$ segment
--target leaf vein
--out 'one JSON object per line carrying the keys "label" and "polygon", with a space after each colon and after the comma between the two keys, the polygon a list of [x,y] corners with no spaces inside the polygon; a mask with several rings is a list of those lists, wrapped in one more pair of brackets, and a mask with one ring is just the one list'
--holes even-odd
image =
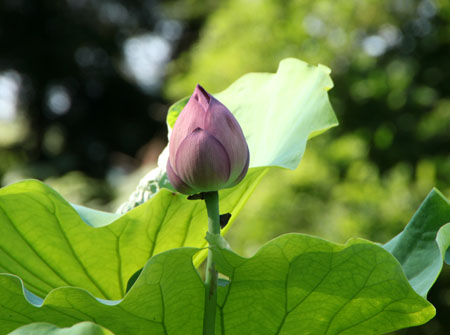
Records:
{"label": "leaf vein", "polygon": [[375,267],[373,267],[369,274],[366,278],[364,282],[358,290],[339,308],[336,311],[330,319],[327,326],[325,333],[327,335],[330,328],[333,321],[343,308],[347,305],[357,296],[358,296],[365,287],[366,284],[375,270],[376,269],[376,265]]}
{"label": "leaf vein", "polygon": [[[109,299],[111,300],[110,296],[106,293],[96,279],[94,279],[80,259],[78,255],[72,245],[66,233],[60,224],[55,225],[57,226],[61,233],[70,251],[74,257],[75,261],[79,264],[82,270],[86,276],[91,282],[99,291],[104,297],[104,298]],[[58,222],[59,224],[59,219]]]}
{"label": "leaf vein", "polygon": [[[155,249],[158,236],[162,228],[162,227],[166,222],[166,221],[168,210],[165,210],[164,213],[163,217],[158,226],[154,236],[152,245],[149,255],[150,253],[149,258],[151,258],[152,257]],[[172,196],[171,195],[169,203],[164,207],[170,207],[174,197]],[[148,236],[150,241],[153,240]],[[148,234],[148,230],[147,229],[147,234]]]}
{"label": "leaf vein", "polygon": [[[37,251],[32,245],[19,230],[12,219],[11,218],[5,210],[1,207],[0,208],[0,209],[4,214],[10,223],[10,226],[14,229],[17,234],[25,243],[36,256],[59,278],[64,282],[64,283],[69,285],[69,281],[63,277],[64,276],[60,273],[47,262]],[[58,286],[56,285],[52,285],[53,288]]]}

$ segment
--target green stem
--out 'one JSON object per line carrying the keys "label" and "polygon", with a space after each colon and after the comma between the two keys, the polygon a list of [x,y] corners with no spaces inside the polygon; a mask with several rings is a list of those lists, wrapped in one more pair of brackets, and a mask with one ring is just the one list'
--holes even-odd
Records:
{"label": "green stem", "polygon": [[[209,249],[208,254],[205,279],[205,303],[204,318],[203,335],[214,335],[217,303],[217,286],[218,274],[215,269],[213,255],[211,249]],[[218,192],[214,191],[215,192],[208,192],[204,193],[204,197],[207,209],[208,217],[208,233],[213,234],[220,235],[219,199]]]}

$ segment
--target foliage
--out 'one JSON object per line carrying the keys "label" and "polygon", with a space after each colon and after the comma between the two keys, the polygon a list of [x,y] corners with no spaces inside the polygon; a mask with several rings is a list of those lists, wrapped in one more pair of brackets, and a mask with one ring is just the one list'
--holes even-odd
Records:
{"label": "foliage", "polygon": [[[241,334],[246,331],[262,334],[296,333],[359,334],[379,334],[392,330],[425,322],[434,315],[434,308],[416,293],[408,283],[400,266],[390,254],[377,245],[361,240],[355,240],[342,247],[320,239],[297,234],[283,236],[266,244],[253,258],[245,259],[218,245],[213,250],[217,254],[219,271],[229,276],[230,282],[219,291],[217,332],[223,328],[227,334]],[[25,314],[28,320],[50,322],[62,326],[87,319],[93,319],[103,326],[119,334],[175,334],[182,328],[184,334],[197,334],[202,325],[204,286],[190,259],[198,249],[183,248],[170,250],[152,257],[127,295],[120,301],[113,302],[97,301],[85,290],[69,287],[56,289],[39,302],[40,307],[30,305],[23,296],[21,301],[16,297],[14,306],[8,306],[9,320],[2,321],[2,333],[21,322],[19,314]],[[17,277],[5,275],[0,277],[2,281],[1,290],[2,302],[16,296],[22,296],[22,287]]]}
{"label": "foliage", "polygon": [[[403,270],[394,257],[380,246],[364,240],[353,240],[345,245],[339,245],[306,235],[290,234],[279,237],[264,246],[252,258],[244,258],[231,251],[224,240],[212,240],[218,270],[228,277],[219,291],[217,330],[225,329],[227,334],[239,334],[250,330],[259,334],[298,333],[357,334],[380,334],[399,328],[421,324],[434,315],[434,308],[421,297],[423,284],[430,286],[433,282],[424,277],[409,276],[411,287],[403,271],[409,274],[412,263],[398,252],[414,252],[401,240],[422,246],[421,250],[433,250],[438,242],[442,252],[448,248],[450,241],[446,222],[450,221],[450,203],[437,191],[432,191],[403,233],[394,239],[386,246],[402,262]],[[156,334],[174,334],[182,327],[185,334],[196,334],[201,327],[204,292],[203,284],[192,262],[192,257],[201,249],[181,248],[167,251],[150,258],[139,277],[127,295],[117,301],[97,299],[83,288],[61,287],[53,290],[43,299],[28,291],[17,276],[6,274],[0,276],[0,303],[1,333],[5,334],[19,325],[34,322],[45,322],[64,327],[86,320],[94,319],[99,324],[119,334],[144,334],[151,330]],[[418,273],[428,274],[430,264],[442,264],[441,252],[436,253],[416,253],[414,270]],[[35,334],[36,329],[54,329],[49,325],[36,324],[18,330],[12,334]],[[108,277],[107,269],[97,265],[89,266],[89,271],[98,270]],[[83,325],[77,325],[65,334],[77,334],[76,329]],[[82,324],[86,327],[95,329],[94,325]]]}
{"label": "foliage", "polygon": [[309,236],[297,234],[287,234],[273,240],[261,248],[254,257],[245,259],[228,250],[219,247],[213,251],[219,254],[217,264],[219,271],[230,277],[230,284],[222,289],[218,304],[222,326],[227,334],[241,334],[245,332],[260,334],[379,334],[420,323],[434,315],[434,309],[423,300],[417,299],[417,295],[404,280],[403,272],[389,253],[382,252],[380,247],[365,240],[353,240],[342,246]]}
{"label": "foliage", "polygon": [[[449,3],[440,0],[394,1],[259,1],[250,3],[239,0],[229,0],[218,3],[190,0],[153,1],[151,6],[120,1],[113,2],[68,2],[64,4],[20,2],[5,2],[0,5],[1,25],[6,27],[0,31],[5,48],[1,55],[3,69],[18,71],[22,79],[20,112],[32,116],[33,128],[27,122],[0,125],[0,177],[5,173],[2,184],[17,180],[18,165],[26,164],[24,176],[44,177],[77,167],[99,176],[105,172],[107,159],[112,159],[114,165],[110,172],[117,183],[117,173],[135,164],[122,155],[109,155],[113,150],[132,155],[155,130],[166,110],[160,96],[146,95],[125,81],[117,66],[124,41],[135,33],[157,31],[174,16],[184,27],[181,40],[174,44],[173,61],[165,92],[170,99],[189,93],[198,80],[209,89],[218,91],[241,74],[255,70],[272,71],[281,57],[298,56],[315,63],[330,64],[337,87],[330,96],[343,127],[309,143],[304,163],[293,173],[272,168],[238,220],[244,223],[233,226],[230,238],[235,250],[251,253],[272,237],[287,231],[302,231],[342,242],[355,235],[383,242],[399,231],[432,186],[437,185],[445,195],[450,196],[449,131],[448,41]],[[65,88],[71,97],[72,107],[63,117],[53,115],[44,100],[54,83]],[[106,187],[89,179],[87,183],[95,192],[94,198],[110,199],[112,190],[97,191]],[[76,56],[78,50],[91,52],[95,57],[89,66],[79,65]],[[444,302],[449,285],[441,280],[439,284],[448,286],[432,293]],[[450,306],[448,302],[438,307],[444,323]],[[96,206],[103,203],[91,202],[93,191],[88,193],[78,200]],[[53,179],[51,185],[63,189],[64,184]],[[119,122],[104,124],[104,115]],[[120,15],[107,16],[108,8]],[[436,328],[417,331],[438,333]],[[121,21],[125,12],[129,20]],[[13,25],[22,28],[11,31]],[[101,65],[106,56],[108,64]],[[74,193],[71,186],[66,193]]]}
{"label": "foliage", "polygon": [[[196,267],[204,256],[206,215],[202,205],[164,188],[158,190],[148,201],[123,215],[101,212],[70,204],[51,188],[37,181],[28,180],[0,189],[0,218],[3,232],[0,238],[0,268],[8,273],[0,275],[0,333],[35,334],[39,331],[57,334],[76,334],[80,332],[130,334],[177,334],[181,328],[185,334],[197,334],[203,323],[204,285]],[[224,275],[219,291],[217,331],[236,335],[248,331],[260,334],[324,333],[329,334],[379,334],[424,323],[434,316],[434,307],[423,297],[439,273],[450,241],[446,223],[450,220],[450,203],[437,191],[433,191],[405,230],[385,247],[358,238],[341,245],[306,235],[296,234],[284,235],[266,244],[252,257],[244,258],[233,252],[223,238],[208,235],[219,271]],[[322,67],[311,67],[298,60],[289,59],[282,62],[277,74],[251,74],[242,78],[219,95],[241,123],[248,141],[252,159],[250,172],[240,185],[221,192],[221,209],[235,217],[261,178],[271,165],[295,168],[301,158],[307,139],[334,125],[335,120],[325,92],[332,86],[327,70]],[[258,150],[270,131],[274,142],[264,151]],[[169,111],[169,127],[176,116],[184,99]],[[420,246],[427,254],[410,248],[410,244]],[[143,266],[134,284],[127,286]],[[414,268],[408,259],[412,257],[416,259]],[[93,320],[98,325],[81,322]],[[274,122],[278,123],[277,130],[272,127]],[[436,240],[440,249],[436,251]]]}

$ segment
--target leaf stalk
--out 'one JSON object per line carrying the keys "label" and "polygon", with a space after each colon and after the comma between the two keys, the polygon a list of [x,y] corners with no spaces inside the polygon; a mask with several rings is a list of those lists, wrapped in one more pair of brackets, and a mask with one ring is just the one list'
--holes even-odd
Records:
{"label": "leaf stalk", "polygon": [[[211,248],[211,242],[209,246],[205,278],[205,308],[204,312],[203,335],[214,335],[215,331],[215,326],[217,303],[217,291],[218,273],[215,269],[213,254]],[[208,232],[211,234],[220,235],[219,195],[217,191],[203,193],[208,215]]]}

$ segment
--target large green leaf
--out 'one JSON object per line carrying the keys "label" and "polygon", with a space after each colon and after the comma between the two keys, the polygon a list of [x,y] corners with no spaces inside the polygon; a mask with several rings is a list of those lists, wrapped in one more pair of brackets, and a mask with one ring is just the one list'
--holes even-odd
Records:
{"label": "large green leaf", "polygon": [[[154,254],[182,246],[200,246],[204,244],[204,238],[207,227],[207,217],[204,211],[205,204],[200,201],[187,201],[185,196],[162,189],[157,195],[144,204],[121,216],[109,224],[97,227],[86,224],[70,204],[51,188],[40,182],[33,180],[28,180],[11,185],[0,190],[0,218],[2,233],[0,237],[0,271],[15,274],[22,278],[29,290],[42,297],[54,288],[65,286],[74,286],[86,289],[96,297],[110,299],[121,299],[124,295],[128,279]],[[222,209],[236,215],[260,178],[264,173],[264,169],[254,169],[236,189],[221,191]]]}
{"label": "large green leaf", "polygon": [[448,254],[450,243],[450,209],[450,203],[438,189],[433,189],[421,205],[411,220],[402,232],[383,246],[396,257],[401,264],[409,281],[417,293],[425,297],[437,278],[442,269],[445,258]]}
{"label": "large green leaf", "polygon": [[102,300],[94,298],[90,293],[83,289],[71,287],[63,287],[51,291],[44,300],[40,299],[28,292],[24,299],[22,282],[15,276],[6,274],[0,275],[0,335],[6,334],[20,326],[35,322],[45,322],[61,327],[67,327],[83,321],[92,321],[118,334],[131,334],[135,335],[160,334],[198,334],[202,326],[204,291],[204,285],[192,263],[192,256],[198,249],[185,248],[172,250],[160,254],[150,259],[139,278],[123,300],[119,301]]}
{"label": "large green leaf", "polygon": [[114,335],[110,331],[91,322],[83,322],[75,325],[69,328],[64,328],[62,329],[56,326],[46,323],[35,323],[25,326],[21,327],[9,334],[12,335]]}
{"label": "large green leaf", "polygon": [[273,240],[261,249],[254,257],[247,259],[241,257],[229,250],[219,247],[212,249],[217,258],[217,269],[229,277],[231,283],[226,287],[219,287],[218,313],[219,317],[217,328],[227,335],[242,334],[274,335],[279,334],[323,334],[358,335],[381,334],[398,329],[425,323],[435,315],[434,308],[411,288],[400,266],[390,254],[375,244],[362,240],[352,240],[344,246],[335,244],[313,237],[297,234],[288,234]]}
{"label": "large green leaf", "polygon": [[[223,247],[213,247],[218,269],[230,278],[227,286],[219,288],[217,334],[238,334],[274,335],[279,334],[356,334],[361,335],[378,334],[424,323],[434,315],[434,308],[411,288],[400,266],[394,257],[381,247],[363,240],[353,240],[345,245],[339,245],[306,235],[288,234],[267,243],[254,257],[244,258]],[[53,290],[44,301],[28,292],[24,299],[21,281],[13,275],[0,275],[0,334],[5,334],[22,325],[35,322],[46,322],[61,327],[67,327],[83,321],[93,321],[117,334],[131,334],[135,335],[200,334],[202,327],[204,296],[204,286],[192,262],[192,257],[200,249],[183,248],[166,251],[151,258],[133,287],[121,301],[107,301],[96,299],[85,290],[67,287]]]}
{"label": "large green leaf", "polygon": [[[316,135],[337,124],[336,118],[327,96],[327,91],[334,86],[329,76],[330,70],[321,64],[317,67],[289,57],[281,62],[276,74],[262,73],[251,73],[243,76],[225,90],[213,96],[227,106],[237,119],[243,129],[250,151],[250,167],[277,166],[295,169],[299,163],[304,151],[308,137]],[[170,108],[167,119],[168,127],[172,128],[178,116],[189,98],[184,98]]]}

